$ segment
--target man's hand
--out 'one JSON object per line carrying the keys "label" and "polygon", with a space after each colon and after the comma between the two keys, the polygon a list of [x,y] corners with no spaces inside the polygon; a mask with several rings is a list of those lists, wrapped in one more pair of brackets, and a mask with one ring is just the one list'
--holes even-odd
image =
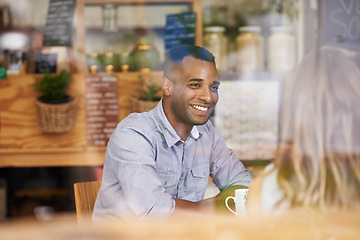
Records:
{"label": "man's hand", "polygon": [[[197,202],[192,202],[180,199],[175,199],[175,208],[173,213],[175,214],[180,212],[189,211],[193,212],[214,213],[232,213],[226,208],[225,203],[225,199],[229,196],[235,196],[235,190],[238,189],[246,189],[248,188],[240,185],[236,185],[225,189],[220,192],[219,194],[212,198],[207,199]],[[234,203],[230,200],[229,205],[234,208]]]}
{"label": "man's hand", "polygon": [[232,186],[223,190],[217,195],[216,194],[215,198],[217,202],[221,201],[225,202],[225,199],[229,196],[235,196],[235,190],[238,189],[247,189],[248,187],[243,186],[239,185],[236,185]]}

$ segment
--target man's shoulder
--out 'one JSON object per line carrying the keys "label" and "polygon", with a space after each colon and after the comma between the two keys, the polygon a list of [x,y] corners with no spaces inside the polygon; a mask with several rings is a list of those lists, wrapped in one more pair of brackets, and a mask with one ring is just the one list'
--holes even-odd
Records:
{"label": "man's shoulder", "polygon": [[144,112],[142,113],[132,113],[130,114],[121,121],[118,125],[117,130],[126,129],[132,129],[137,131],[144,132],[153,131],[158,125],[156,120],[154,116],[151,112]]}
{"label": "man's shoulder", "polygon": [[196,126],[202,139],[207,139],[205,140],[210,141],[208,140],[216,142],[220,141],[224,141],[223,137],[222,136],[214,124],[214,123],[209,120],[205,124]]}

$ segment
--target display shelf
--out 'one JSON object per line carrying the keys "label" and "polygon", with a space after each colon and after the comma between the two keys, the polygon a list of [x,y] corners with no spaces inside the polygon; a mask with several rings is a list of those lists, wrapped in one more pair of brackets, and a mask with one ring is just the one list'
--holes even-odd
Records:
{"label": "display shelf", "polygon": [[203,39],[202,18],[202,11],[201,0],[77,0],[76,6],[77,26],[76,30],[77,54],[77,71],[81,73],[87,73],[88,71],[86,61],[86,35],[85,14],[85,10],[86,6],[95,5],[102,5],[110,3],[118,5],[132,5],[136,6],[150,4],[164,5],[179,4],[190,4],[190,9],[196,13],[196,23],[195,44],[202,46]]}
{"label": "display shelf", "polygon": [[[88,146],[86,132],[86,112],[85,95],[86,89],[85,80],[86,76],[95,76],[87,74],[74,74],[72,84],[69,91],[71,95],[75,96],[78,102],[75,127],[69,132],[61,134],[45,134],[40,132],[37,126],[37,119],[34,101],[36,97],[36,93],[30,86],[34,81],[35,78],[41,76],[41,74],[28,74],[26,75],[18,75],[8,76],[0,82],[0,167],[72,166],[97,166],[102,165],[104,159],[105,147],[96,147]],[[136,93],[136,88],[140,85],[138,76],[140,72],[131,72],[127,73],[115,73],[111,75],[117,77],[119,113],[118,117],[119,121],[126,117],[131,112],[129,99],[132,94]],[[157,82],[161,83],[162,72],[151,72]]]}

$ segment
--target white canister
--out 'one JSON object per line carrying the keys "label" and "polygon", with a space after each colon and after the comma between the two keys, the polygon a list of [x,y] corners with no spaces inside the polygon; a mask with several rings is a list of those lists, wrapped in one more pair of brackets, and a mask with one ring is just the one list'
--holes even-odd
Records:
{"label": "white canister", "polygon": [[239,34],[236,39],[237,59],[237,71],[241,73],[257,73],[263,71],[264,66],[264,62],[263,51],[264,51],[263,44],[263,39],[260,34],[261,28],[258,26],[248,26],[244,27],[239,27]]}
{"label": "white canister", "polygon": [[205,29],[204,42],[204,47],[208,50],[214,55],[217,68],[218,72],[223,72],[227,70],[227,54],[228,48],[227,50],[228,41],[225,35],[224,36],[225,28],[222,26],[212,26],[210,27],[206,27]]}
{"label": "white canister", "polygon": [[285,26],[277,26],[271,28],[271,34],[268,40],[268,66],[269,72],[273,72],[278,73],[291,71],[295,67],[296,53],[296,42],[295,38],[292,33],[293,31],[291,27]]}

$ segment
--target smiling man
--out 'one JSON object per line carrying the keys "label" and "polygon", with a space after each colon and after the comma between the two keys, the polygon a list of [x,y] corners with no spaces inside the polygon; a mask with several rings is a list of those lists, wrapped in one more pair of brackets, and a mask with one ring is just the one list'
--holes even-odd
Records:
{"label": "smiling man", "polygon": [[[208,119],[218,100],[218,89],[220,84],[213,55],[205,49],[197,46],[179,45],[169,50],[166,55],[162,85],[163,98],[155,108],[148,112],[131,114],[119,123],[108,143],[105,159],[102,183],[94,208],[93,219],[132,218],[168,217],[179,210],[188,209],[195,211],[212,211],[216,202],[222,202],[228,194],[233,194],[233,189],[248,187],[251,181],[251,177],[240,161],[226,146],[220,135]],[[221,192],[214,198],[202,200],[208,183],[209,175]]]}

